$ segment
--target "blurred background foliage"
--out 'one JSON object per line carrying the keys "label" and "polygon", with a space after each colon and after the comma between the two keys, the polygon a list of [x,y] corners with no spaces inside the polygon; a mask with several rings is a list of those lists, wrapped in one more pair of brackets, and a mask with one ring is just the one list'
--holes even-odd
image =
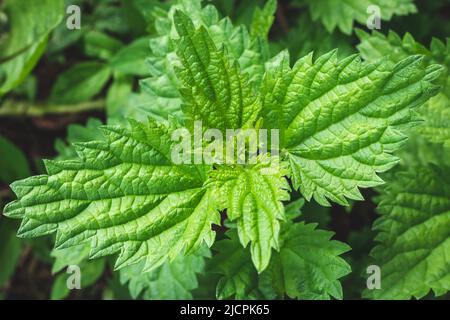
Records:
{"label": "blurred background foliage", "polygon": [[[100,138],[102,134],[98,126],[105,123],[123,123],[125,117],[142,119],[148,116],[163,117],[170,113],[170,107],[176,97],[160,83],[152,83],[138,80],[157,75],[163,63],[170,63],[170,59],[154,50],[151,58],[151,39],[161,36],[156,23],[174,1],[140,0],[4,0],[0,5],[0,207],[13,198],[8,185],[15,180],[44,172],[42,159],[50,158],[71,159],[76,155],[70,143]],[[0,298],[58,299],[129,298],[155,298],[151,291],[133,284],[133,278],[122,279],[113,271],[109,259],[87,260],[87,247],[81,246],[71,250],[51,250],[53,239],[23,240],[16,237],[17,223],[0,215]],[[358,52],[357,45],[361,42],[351,25],[363,29],[367,28],[357,14],[335,22],[333,16],[321,15],[329,0],[286,0],[279,2],[270,36],[272,55],[288,47],[293,60],[313,51],[317,56],[337,47],[342,55]],[[366,201],[354,203],[348,209],[336,205],[326,208],[310,203],[298,205],[297,211],[302,205],[302,218],[308,222],[318,222],[321,228],[334,230],[338,239],[348,242],[354,249],[346,256],[354,271],[344,282],[345,298],[359,298],[364,285],[363,270],[374,236],[370,228],[376,214],[372,197],[375,192],[365,191]],[[389,15],[388,21],[382,21],[382,34],[392,29],[400,35],[409,32],[417,42],[427,47],[433,37],[443,39],[450,34],[450,1],[434,0],[415,0],[415,8],[405,7],[401,15]],[[251,25],[255,11],[264,6],[264,0],[213,0],[203,2],[215,4],[222,16],[229,16],[235,24]],[[190,293],[182,293],[182,298],[214,298],[217,279],[200,275],[201,288]],[[83,269],[82,290],[69,291],[65,284],[67,276],[65,266],[78,263]],[[74,4],[81,7],[81,30],[69,30],[66,26],[66,7]],[[147,281],[153,286],[170,281],[169,277],[179,270],[161,270],[159,275],[149,275]],[[195,281],[185,285],[194,289],[197,285]],[[167,100],[157,101],[159,96],[165,96]]]}

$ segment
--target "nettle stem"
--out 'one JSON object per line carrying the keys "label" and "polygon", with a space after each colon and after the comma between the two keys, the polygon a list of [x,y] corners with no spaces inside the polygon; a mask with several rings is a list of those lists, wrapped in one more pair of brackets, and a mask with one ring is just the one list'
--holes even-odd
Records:
{"label": "nettle stem", "polygon": [[67,105],[51,105],[39,104],[31,103],[26,101],[22,101],[6,100],[0,108],[0,117],[20,117],[24,116],[35,117],[40,117],[51,114],[79,113],[89,111],[101,110],[105,109],[105,100],[98,100],[85,102],[77,104]]}

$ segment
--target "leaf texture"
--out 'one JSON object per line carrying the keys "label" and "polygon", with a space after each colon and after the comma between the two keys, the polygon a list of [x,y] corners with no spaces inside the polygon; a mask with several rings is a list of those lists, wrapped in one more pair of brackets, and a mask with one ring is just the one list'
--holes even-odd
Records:
{"label": "leaf texture", "polygon": [[443,87],[440,93],[429,100],[421,110],[420,115],[424,122],[416,128],[417,132],[428,141],[435,144],[443,144],[447,149],[450,145],[450,124],[449,120],[450,104],[450,41],[445,43],[435,38],[431,41],[430,50],[414,40],[411,34],[407,33],[402,38],[394,32],[390,31],[386,37],[377,31],[371,34],[358,30],[357,34],[361,42],[357,47],[365,59],[370,60],[378,59],[384,57],[395,63],[413,54],[422,54],[426,63],[430,65],[434,63],[440,64],[444,67],[444,71],[439,79],[438,83]]}
{"label": "leaf texture", "polygon": [[350,266],[339,255],[351,250],[346,244],[330,239],[334,233],[316,229],[317,224],[306,224],[302,223],[288,224],[282,236],[283,241],[279,253],[275,254],[268,269],[260,277],[260,289],[267,295],[274,294],[282,299],[286,294],[289,298],[306,299],[328,299],[332,297],[338,299],[343,299],[342,289],[339,279],[351,272]]}
{"label": "leaf texture", "polygon": [[132,121],[129,129],[114,127],[104,127],[105,141],[83,143],[75,145],[81,159],[72,161],[47,161],[46,165],[49,175],[35,176],[15,183],[11,186],[19,199],[9,204],[5,209],[5,216],[23,219],[18,235],[22,237],[36,237],[56,232],[56,248],[64,248],[87,242],[91,244],[90,258],[120,253],[115,268],[145,260],[145,270],[150,270],[160,265],[168,258],[173,259],[181,252],[189,252],[200,246],[204,242],[211,246],[215,237],[210,224],[218,223],[219,217],[214,199],[209,191],[202,187],[205,174],[202,167],[174,166],[170,161],[170,134],[167,128],[150,123],[145,125]]}
{"label": "leaf texture", "polygon": [[444,166],[440,168],[432,166],[413,166],[406,170],[402,169],[391,179],[379,198],[378,212],[382,215],[375,223],[373,228],[380,232],[376,238],[379,243],[373,250],[371,254],[381,269],[381,290],[366,290],[365,297],[379,299],[399,299],[422,298],[432,289],[437,297],[450,291],[450,184],[448,179],[450,168]]}
{"label": "leaf texture", "polygon": [[269,164],[259,164],[248,168],[239,167],[233,168],[223,167],[210,173],[210,184],[219,189],[220,198],[227,199],[225,204],[229,220],[237,222],[239,239],[244,247],[251,243],[250,250],[253,262],[259,273],[266,268],[270,261],[272,248],[279,249],[278,239],[280,230],[280,221],[285,219],[284,209],[282,201],[289,200],[289,185],[284,177],[285,173],[282,167],[272,171]]}
{"label": "leaf texture", "polygon": [[353,24],[355,20],[360,23],[366,25],[367,20],[374,14],[374,11],[369,11],[371,5],[378,7],[382,20],[390,20],[393,15],[405,15],[416,12],[417,10],[412,0],[343,0],[339,1],[333,0],[322,0],[318,1],[312,0],[308,0],[311,15],[314,20],[320,20],[330,33],[337,27],[343,32],[347,34],[352,34]]}
{"label": "leaf texture", "polygon": [[225,133],[226,129],[231,129],[251,127],[259,111],[259,105],[257,100],[253,95],[246,76],[240,72],[240,67],[236,62],[230,61],[224,51],[219,51],[203,26],[196,30],[189,17],[178,10],[175,14],[175,25],[181,38],[178,47],[178,55],[181,59],[184,68],[179,70],[178,76],[182,81],[186,89],[182,91],[185,103],[184,114],[191,120],[202,120],[204,127],[219,129]]}
{"label": "leaf texture", "polygon": [[217,10],[211,5],[201,6],[201,1],[182,0],[172,6],[168,12],[161,12],[155,13],[155,26],[158,36],[150,40],[151,55],[148,59],[151,76],[140,83],[145,95],[145,102],[141,104],[141,108],[151,114],[155,113],[163,117],[167,118],[169,114],[176,115],[179,119],[183,118],[181,111],[182,98],[180,92],[181,83],[175,71],[175,67],[181,67],[181,61],[177,54],[176,40],[179,36],[175,28],[174,17],[176,11],[182,11],[189,17],[196,28],[204,27],[218,49],[222,47],[239,63],[241,71],[249,76],[251,83],[257,85],[261,82],[264,71],[264,64],[268,50],[262,42],[251,37],[248,30],[243,26],[234,26],[229,18],[220,19]]}
{"label": "leaf texture", "polygon": [[402,126],[415,120],[411,109],[422,104],[439,91],[439,87],[432,82],[441,75],[442,68],[437,65],[426,66],[421,56],[412,56],[394,65],[379,60],[373,63],[361,62],[358,55],[353,55],[338,61],[336,52],[332,51],[314,61],[311,54],[297,61],[293,68],[289,68],[287,63],[281,63],[265,78],[268,83],[263,86],[269,90],[265,94],[261,113],[267,128],[280,128],[281,143],[284,153],[290,164],[294,186],[300,190],[307,200],[313,198],[322,205],[328,205],[328,199],[343,205],[347,204],[346,198],[357,200],[363,199],[357,187],[372,187],[383,183],[376,173],[385,171],[392,167],[398,159],[391,154],[401,146],[406,137],[400,130]]}
{"label": "leaf texture", "polygon": [[128,285],[132,298],[137,299],[142,293],[144,299],[153,300],[184,300],[193,299],[192,291],[198,287],[197,274],[204,272],[205,262],[205,257],[209,256],[209,251],[203,246],[200,251],[187,255],[180,255],[170,262],[166,261],[164,264],[150,272],[143,273],[144,263],[140,263],[128,266],[120,270],[120,281],[124,284],[128,283]]}
{"label": "leaf texture", "polygon": [[225,299],[230,298],[242,300],[243,299],[261,299],[262,295],[258,287],[258,274],[251,260],[251,255],[248,248],[243,249],[238,236],[236,232],[230,230],[227,234],[230,238],[219,241],[214,245],[213,250],[217,252],[211,263],[212,267],[210,271],[222,275],[217,285],[216,295],[218,299]]}

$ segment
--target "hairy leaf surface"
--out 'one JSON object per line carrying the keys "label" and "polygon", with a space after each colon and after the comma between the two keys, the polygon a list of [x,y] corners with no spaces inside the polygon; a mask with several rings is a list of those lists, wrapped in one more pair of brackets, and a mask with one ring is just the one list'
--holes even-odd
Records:
{"label": "hairy leaf surface", "polygon": [[316,229],[317,224],[306,224],[302,223],[288,224],[282,236],[283,241],[279,253],[275,253],[268,269],[261,275],[260,288],[267,295],[274,294],[281,298],[286,295],[291,298],[306,299],[328,299],[332,297],[339,300],[343,298],[342,289],[339,279],[351,272],[350,266],[339,255],[351,250],[349,246],[341,242],[330,239],[334,233]]}
{"label": "hairy leaf surface", "polygon": [[354,20],[360,23],[366,25],[367,20],[376,12],[367,10],[372,6],[377,6],[381,15],[381,19],[386,20],[390,20],[393,15],[405,15],[416,12],[417,10],[412,0],[342,0],[338,1],[334,0],[322,0],[318,1],[314,0],[307,0],[313,20],[321,20],[329,32],[333,31],[337,26],[343,32],[347,34],[351,34]]}
{"label": "hairy leaf surface", "polygon": [[155,112],[167,118],[168,114],[173,114],[182,119],[181,109],[182,100],[180,92],[181,83],[175,72],[175,67],[182,65],[177,53],[177,46],[174,42],[179,36],[175,27],[174,16],[176,11],[182,11],[189,17],[196,28],[204,27],[217,48],[223,48],[238,62],[242,72],[247,74],[251,82],[256,86],[261,82],[264,71],[264,62],[267,58],[267,49],[265,44],[257,39],[253,39],[245,26],[234,26],[229,18],[220,19],[217,11],[212,5],[206,5],[203,9],[199,0],[182,0],[172,6],[168,12],[161,12],[155,13],[155,25],[158,36],[150,40],[151,55],[148,59],[150,67],[151,77],[142,81],[141,86],[146,96],[141,108],[151,114]]}
{"label": "hairy leaf surface", "polygon": [[146,271],[158,266],[168,258],[174,258],[181,252],[193,250],[204,242],[211,245],[215,237],[210,225],[218,222],[219,217],[214,199],[209,191],[202,188],[205,174],[202,167],[174,166],[170,160],[170,135],[168,129],[151,123],[145,125],[132,121],[130,130],[117,127],[104,127],[105,141],[76,144],[80,159],[72,161],[47,161],[46,164],[49,175],[35,176],[15,183],[11,186],[20,199],[9,204],[5,209],[5,214],[10,217],[23,219],[19,232],[20,237],[35,237],[56,232],[56,247],[63,248],[86,242],[91,244],[90,258],[119,253],[116,268],[144,260]]}
{"label": "hairy leaf surface", "polygon": [[398,159],[391,154],[401,146],[406,137],[399,129],[401,125],[413,122],[412,109],[422,104],[438,92],[439,87],[432,83],[440,75],[442,67],[435,65],[426,66],[422,57],[412,56],[394,65],[379,60],[373,63],[361,62],[358,55],[353,55],[338,61],[336,52],[332,51],[314,61],[311,54],[297,61],[292,70],[286,62],[287,58],[280,59],[279,65],[266,77],[265,94],[261,113],[266,127],[281,129],[281,143],[284,153],[290,164],[294,186],[300,190],[308,201],[313,197],[321,205],[328,205],[327,198],[340,204],[347,204],[346,198],[357,200],[363,199],[357,187],[372,187],[383,183],[376,173],[385,171],[392,167]]}
{"label": "hairy leaf surface", "polygon": [[210,173],[211,183],[216,185],[220,190],[219,194],[224,194],[221,198],[227,199],[225,205],[229,219],[237,222],[239,239],[244,247],[251,243],[250,250],[253,262],[259,273],[266,268],[270,261],[272,248],[279,249],[278,239],[280,228],[280,220],[285,220],[284,208],[281,201],[289,200],[289,186],[284,176],[286,171],[281,167],[271,168],[269,164],[259,164],[248,168],[239,167],[233,168],[223,167]]}
{"label": "hairy leaf surface", "polygon": [[175,25],[181,38],[177,52],[182,62],[184,68],[179,70],[178,76],[182,81],[186,89],[182,91],[185,105],[184,112],[190,121],[202,120],[204,126],[221,130],[225,133],[226,129],[251,127],[259,110],[259,105],[251,90],[246,76],[240,72],[240,67],[236,62],[230,61],[224,51],[219,51],[203,26],[196,30],[188,16],[178,10],[175,14]]}
{"label": "hairy leaf surface", "polygon": [[258,288],[258,275],[257,271],[252,263],[250,251],[242,248],[239,238],[236,232],[227,232],[229,239],[218,241],[213,248],[217,253],[213,258],[211,271],[222,275],[217,286],[216,293],[217,299],[225,299],[229,298],[240,299],[258,299],[262,297],[261,293]]}
{"label": "hairy leaf surface", "polygon": [[446,44],[435,38],[431,41],[430,50],[414,40],[414,39],[408,32],[402,38],[392,31],[386,36],[378,32],[373,32],[371,35],[358,29],[357,34],[362,42],[357,47],[365,59],[372,60],[378,59],[384,57],[395,63],[410,55],[419,54],[424,55],[425,62],[429,65],[436,63],[440,64],[444,67],[444,71],[438,81],[443,88],[439,94],[429,100],[421,110],[420,115],[424,122],[415,130],[428,141],[437,144],[442,144],[448,148],[450,145],[450,121],[448,121],[450,112],[450,43],[447,39]]}
{"label": "hairy leaf surface", "polygon": [[150,272],[143,273],[144,263],[140,263],[128,266],[120,270],[120,281],[124,284],[128,283],[131,296],[135,299],[143,293],[143,298],[151,300],[183,300],[192,299],[193,297],[191,292],[198,287],[197,274],[204,272],[205,262],[205,257],[209,256],[208,250],[203,246],[200,251],[187,255],[181,255],[177,257],[171,262],[167,261],[164,264]]}
{"label": "hairy leaf surface", "polygon": [[413,166],[407,170],[399,171],[389,182],[379,199],[378,211],[382,216],[374,223],[374,229],[380,231],[376,239],[380,244],[372,250],[372,254],[377,264],[381,267],[382,283],[381,290],[369,290],[365,292],[366,297],[378,299],[399,299],[422,298],[432,289],[436,296],[442,295],[450,290],[450,183],[448,179],[450,172],[450,168],[446,167],[426,166],[417,167]]}

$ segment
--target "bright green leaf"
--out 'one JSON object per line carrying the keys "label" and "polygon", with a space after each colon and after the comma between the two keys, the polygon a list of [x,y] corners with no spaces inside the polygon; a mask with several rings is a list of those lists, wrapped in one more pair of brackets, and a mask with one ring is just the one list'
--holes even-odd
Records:
{"label": "bright green leaf", "polygon": [[386,36],[378,32],[373,32],[371,35],[358,29],[357,34],[361,41],[358,48],[365,59],[370,60],[374,60],[384,57],[395,63],[410,55],[419,54],[423,54],[425,58],[425,63],[429,65],[436,63],[441,64],[445,69],[440,78],[439,82],[443,87],[442,91],[436,96],[429,100],[420,113],[421,117],[424,121],[421,125],[417,127],[417,132],[430,142],[450,147],[450,122],[448,121],[450,113],[450,41],[444,43],[437,39],[433,39],[429,50],[419,43],[408,33],[402,38],[392,31]]}
{"label": "bright green leaf", "polygon": [[262,10],[257,6],[254,12],[253,17],[251,28],[251,33],[253,37],[259,37],[263,39],[267,39],[269,34],[270,29],[273,23],[275,17],[274,17],[277,7],[277,0],[268,0]]}
{"label": "bright green leaf", "polygon": [[286,294],[289,298],[308,299],[328,299],[332,297],[338,299],[343,299],[342,289],[339,279],[351,272],[350,266],[339,256],[350,249],[346,244],[330,239],[334,233],[316,229],[317,224],[309,224],[300,223],[287,225],[282,237],[283,241],[279,253],[275,253],[267,270],[260,277],[260,289],[266,294],[274,294],[283,298]]}
{"label": "bright green leaf", "polygon": [[185,103],[183,111],[190,121],[202,120],[204,126],[210,128],[216,128],[224,132],[228,129],[251,127],[256,118],[259,108],[258,102],[252,94],[251,87],[248,82],[248,77],[241,73],[238,64],[230,60],[224,52],[217,49],[206,29],[202,27],[196,30],[191,20],[183,13],[178,10],[175,14],[175,25],[181,38],[177,52],[185,68],[179,70],[178,75],[186,89],[182,91]]}
{"label": "bright green leaf", "polygon": [[116,268],[144,261],[146,271],[160,266],[168,258],[173,259],[181,252],[189,252],[197,248],[205,241],[211,247],[215,235],[211,228],[212,223],[218,224],[220,218],[213,195],[203,188],[205,174],[202,167],[172,165],[170,158],[170,129],[151,123],[143,124],[132,121],[130,130],[117,127],[103,127],[106,140],[75,144],[80,160],[46,161],[48,175],[37,176],[13,183],[12,188],[19,198],[5,207],[5,216],[23,219],[18,235],[22,237],[36,237],[56,232],[56,247],[61,249],[78,245],[85,242],[91,244],[90,259],[118,253]]}
{"label": "bright green leaf", "polygon": [[224,167],[211,172],[211,183],[217,186],[227,199],[226,207],[229,220],[237,222],[239,239],[244,247],[251,243],[250,250],[253,262],[259,272],[262,272],[268,265],[270,260],[272,248],[278,249],[279,245],[278,240],[280,228],[280,221],[285,219],[284,207],[281,201],[289,200],[289,186],[284,176],[286,172],[280,168],[272,169],[269,165],[259,164],[252,167],[245,168],[239,167],[234,168]]}
{"label": "bright green leaf", "polygon": [[365,290],[365,297],[379,299],[399,299],[422,298],[432,289],[437,297],[450,291],[450,270],[449,266],[450,238],[450,182],[448,178],[450,174],[450,168],[446,167],[439,168],[435,166],[413,166],[406,170],[401,170],[389,180],[379,199],[378,211],[382,215],[374,224],[374,229],[380,232],[376,238],[379,243],[373,250],[371,254],[374,258],[374,263],[381,267],[381,290]]}
{"label": "bright green leaf", "polygon": [[181,255],[170,262],[166,262],[155,270],[143,273],[144,265],[143,263],[128,266],[120,270],[120,279],[123,284],[128,283],[131,296],[135,299],[143,292],[144,299],[159,300],[183,300],[192,299],[192,291],[198,287],[197,274],[204,272],[205,263],[204,258],[209,255],[209,251],[203,247],[200,251],[186,256]]}
{"label": "bright green leaf", "polygon": [[397,163],[397,158],[391,154],[403,144],[406,137],[399,129],[406,124],[414,122],[412,108],[419,106],[438,92],[439,88],[432,82],[441,75],[442,68],[437,65],[425,66],[422,57],[412,56],[394,65],[380,60],[373,63],[363,63],[356,54],[339,61],[334,51],[320,57],[314,61],[311,54],[298,61],[291,70],[284,62],[266,77],[265,92],[262,111],[265,126],[269,128],[280,128],[282,150],[289,161],[294,185],[300,190],[307,200],[313,198],[322,205],[328,205],[327,198],[340,204],[347,204],[346,198],[357,200],[363,199],[357,187],[373,187],[383,182],[376,174],[387,170]]}

